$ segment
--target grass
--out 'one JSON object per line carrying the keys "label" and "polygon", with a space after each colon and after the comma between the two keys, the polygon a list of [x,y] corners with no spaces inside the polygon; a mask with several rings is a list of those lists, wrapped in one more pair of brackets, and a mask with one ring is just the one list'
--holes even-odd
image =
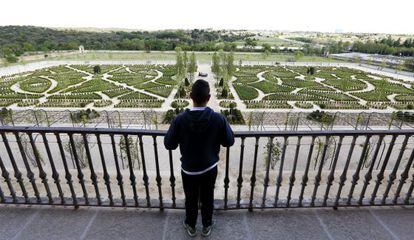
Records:
{"label": "grass", "polygon": [[[76,51],[69,53],[50,53],[48,58],[44,58],[44,54],[48,54],[48,53],[44,53],[37,55],[26,56],[20,57],[20,61],[17,63],[9,64],[4,62],[4,60],[0,59],[0,66],[10,66],[30,63],[45,60],[67,60],[90,61],[100,61],[98,60],[106,61],[127,60],[148,61],[153,63],[157,61],[171,61],[171,63],[175,62],[176,57],[174,51],[153,51],[149,53],[142,51],[88,51],[85,53],[81,54]],[[236,64],[241,60],[244,61],[272,61],[285,62],[295,57],[295,54],[281,53],[273,53],[265,57],[261,52],[235,52],[234,57]],[[317,56],[305,56],[297,61],[302,62],[338,62],[338,60]],[[206,63],[210,63],[212,58],[213,52],[196,52],[196,58],[199,62]]]}

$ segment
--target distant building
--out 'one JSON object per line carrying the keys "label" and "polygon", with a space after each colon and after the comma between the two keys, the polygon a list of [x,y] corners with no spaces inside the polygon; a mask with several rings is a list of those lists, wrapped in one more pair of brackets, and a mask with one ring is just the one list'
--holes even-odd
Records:
{"label": "distant building", "polygon": [[80,45],[79,48],[79,53],[81,53],[81,54],[85,52],[84,46],[82,45]]}

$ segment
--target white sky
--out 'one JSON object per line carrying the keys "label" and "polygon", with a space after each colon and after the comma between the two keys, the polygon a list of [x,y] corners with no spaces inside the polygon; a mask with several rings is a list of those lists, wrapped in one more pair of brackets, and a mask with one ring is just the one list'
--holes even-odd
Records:
{"label": "white sky", "polygon": [[0,7],[0,25],[29,25],[53,27],[90,27],[109,28],[152,29],[203,28],[226,29],[251,29],[321,31],[332,32],[338,29],[349,32],[414,33],[414,0],[278,0],[146,0],[27,0],[1,0]]}

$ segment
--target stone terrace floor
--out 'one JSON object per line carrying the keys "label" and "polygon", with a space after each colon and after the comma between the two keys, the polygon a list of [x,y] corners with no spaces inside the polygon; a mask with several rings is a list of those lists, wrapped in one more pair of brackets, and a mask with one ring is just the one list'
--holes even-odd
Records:
{"label": "stone terrace floor", "polygon": [[[341,208],[337,211],[330,209],[300,209],[278,210],[256,210],[252,213],[244,210],[221,211],[215,212],[216,226],[210,239],[285,239],[414,239],[414,207],[390,207],[380,208],[373,207],[369,208]],[[103,208],[81,208],[76,211],[72,208],[54,207],[0,206],[0,239],[188,239],[182,228],[181,221],[185,212],[181,210],[166,210],[162,212],[158,210],[115,209]],[[199,236],[194,239],[203,239]]]}

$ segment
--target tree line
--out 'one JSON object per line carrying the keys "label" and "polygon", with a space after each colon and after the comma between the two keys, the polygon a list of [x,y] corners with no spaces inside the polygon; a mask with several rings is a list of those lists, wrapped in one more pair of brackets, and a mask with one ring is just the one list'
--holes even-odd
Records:
{"label": "tree line", "polygon": [[93,32],[70,30],[58,30],[49,28],[29,26],[0,26],[0,57],[7,58],[12,60],[26,52],[64,50],[77,50],[80,44],[89,50],[143,50],[147,51],[156,50],[161,51],[174,50],[177,46],[186,51],[214,51],[225,48],[230,49],[235,48],[233,42],[246,39],[250,34],[236,34],[225,31],[205,30],[201,29],[185,30],[142,31],[133,31]]}
{"label": "tree line", "polygon": [[414,56],[414,39],[406,39],[402,42],[401,38],[395,40],[389,37],[374,41],[360,42],[360,41],[353,43],[352,51],[357,52],[367,53],[374,54],[391,55],[402,56]]}

